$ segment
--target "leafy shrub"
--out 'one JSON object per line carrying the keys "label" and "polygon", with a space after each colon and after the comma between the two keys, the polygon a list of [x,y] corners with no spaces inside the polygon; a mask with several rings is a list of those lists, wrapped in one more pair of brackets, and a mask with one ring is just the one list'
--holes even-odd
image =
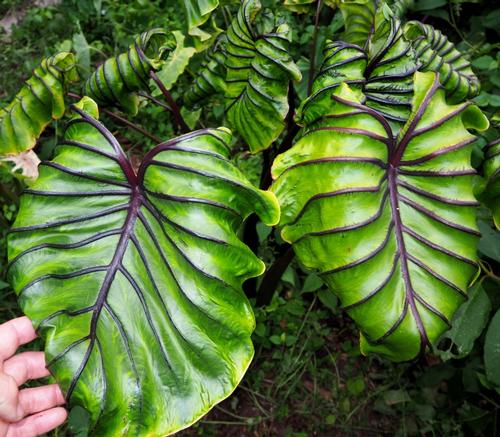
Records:
{"label": "leafy shrub", "polygon": [[[495,61],[491,55],[482,54],[470,64],[468,56],[433,25],[405,18],[423,9],[439,17],[451,13],[422,3],[398,0],[378,4],[367,0],[323,2],[199,2],[185,0],[186,28],[181,34],[181,19],[171,19],[171,27],[147,18],[147,28],[162,28],[143,33],[127,48],[127,25],[116,27],[117,56],[104,57],[106,20],[143,23],[145,15],[140,1],[128,10],[102,2],[65,2],[64,6],[100,21],[90,46],[75,17],[75,34],[59,46],[74,51],[82,82],[75,84],[73,59],[68,80],[58,78],[46,86],[59,105],[38,121],[40,90],[42,66],[0,114],[1,155],[29,176],[9,238],[9,279],[22,307],[43,337],[50,369],[66,394],[69,405],[85,407],[92,432],[109,436],[127,430],[138,435],[173,433],[191,424],[235,389],[249,364],[254,350],[249,338],[256,324],[248,298],[257,299],[257,345],[294,349],[303,328],[294,334],[262,332],[262,309],[280,305],[276,287],[290,272],[291,244],[300,264],[310,272],[302,287],[338,316],[337,299],[359,328],[361,351],[398,361],[412,361],[430,352],[447,361],[479,353],[477,339],[484,336],[484,360],[479,357],[476,380],[489,389],[499,390],[496,326],[498,302],[490,298],[500,257],[492,217],[498,225],[498,170]],[[64,131],[55,121],[56,148],[48,134],[35,149],[43,160],[35,181],[32,162],[23,159],[50,120],[59,120],[66,111]],[[100,114],[110,127],[127,125],[144,150],[136,152],[122,131],[115,135],[98,120]],[[281,302],[298,319],[310,317],[301,299]],[[346,388],[355,397],[364,391],[364,379],[355,376]],[[387,391],[389,405],[407,403],[406,391]],[[252,251],[271,263],[260,284],[250,278],[263,273],[263,264]],[[299,14],[310,14],[316,24],[305,30]],[[7,201],[3,211],[5,225],[14,220]],[[104,63],[91,72],[91,58]],[[227,124],[234,132],[209,127]],[[43,14],[59,14],[59,8],[48,9]],[[426,411],[417,417],[432,423]],[[191,131],[167,141],[172,134]]]}

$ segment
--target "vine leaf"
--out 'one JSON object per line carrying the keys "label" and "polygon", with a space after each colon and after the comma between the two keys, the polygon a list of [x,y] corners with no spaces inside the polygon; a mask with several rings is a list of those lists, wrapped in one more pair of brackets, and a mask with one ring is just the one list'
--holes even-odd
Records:
{"label": "vine leaf", "polygon": [[185,70],[188,65],[191,58],[197,51],[194,47],[185,46],[185,36],[179,31],[172,31],[172,34],[176,42],[175,50],[171,51],[162,68],[158,72],[158,76],[167,89],[170,90],[179,77]]}
{"label": "vine leaf", "polygon": [[172,35],[161,29],[153,29],[139,35],[127,51],[107,60],[92,73],[85,83],[85,94],[102,106],[116,106],[131,115],[136,115],[138,111],[139,99],[137,92],[141,90],[150,90],[149,84],[150,72],[159,70],[164,64],[164,59],[176,45]]}
{"label": "vine leaf", "polygon": [[475,341],[483,332],[489,320],[491,309],[491,302],[486,292],[483,288],[480,283],[476,283],[468,292],[468,300],[461,305],[453,317],[451,329],[445,333],[442,338],[450,339],[450,345],[448,349],[443,351],[438,350],[440,357],[445,361],[451,359],[460,359],[469,355],[473,348]]}
{"label": "vine leaf", "polygon": [[23,176],[30,178],[36,178],[38,173],[37,168],[39,161],[38,157],[32,150],[38,138],[49,124],[54,120],[62,118],[65,112],[64,95],[69,84],[78,81],[75,56],[68,52],[62,52],[43,60],[12,101],[5,107],[0,110],[0,161],[9,161],[14,163],[13,171],[21,170]]}
{"label": "vine leaf", "polygon": [[470,63],[439,30],[434,29],[431,25],[421,23],[417,21],[406,22],[404,33],[407,39],[412,41],[418,59],[420,63],[419,71],[430,71],[439,72],[441,83],[445,88],[450,103],[458,103],[474,97],[478,95],[480,90],[480,83],[470,67]]}
{"label": "vine leaf", "polygon": [[236,236],[244,218],[255,211],[266,224],[275,224],[279,218],[279,209],[274,194],[255,189],[228,159],[231,133],[225,128],[196,131],[159,145],[147,154],[137,173],[112,134],[97,119],[97,106],[86,97],[75,111],[78,115],[68,123],[64,138],[52,161],[41,163],[39,180],[22,196],[18,217],[9,236],[9,278],[19,298],[20,305],[45,341],[47,365],[64,391],[69,405],[80,405],[89,411],[94,435],[166,435],[187,427],[232,392],[243,376],[253,356],[251,337],[255,322],[250,304],[241,290],[242,282],[263,272],[265,266]]}
{"label": "vine leaf", "polygon": [[211,15],[219,6],[219,0],[182,0],[186,14],[187,19],[188,33],[193,36],[201,37],[202,40],[210,38],[210,34],[207,34],[198,28],[201,26],[209,19]]}
{"label": "vine leaf", "polygon": [[476,201],[473,194],[473,169],[470,164],[471,146],[475,139],[468,129],[482,130],[488,128],[488,121],[478,108],[468,103],[452,106],[447,103],[437,74],[416,72],[412,114],[395,138],[386,119],[373,109],[361,104],[357,94],[344,83],[333,96],[330,112],[304,129],[294,147],[276,158],[272,172],[274,180],[272,189],[277,195],[282,211],[280,226],[282,237],[292,244],[298,257],[305,267],[318,270],[325,281],[339,297],[345,309],[361,328],[361,352],[381,354],[395,361],[412,360],[433,344],[449,326],[449,321],[466,296],[466,291],[477,273],[476,246],[480,235],[476,223]]}
{"label": "vine leaf", "polygon": [[487,179],[487,185],[485,191],[482,196],[492,212],[494,221],[496,228],[500,230],[500,138],[490,143],[487,147],[485,153],[484,172]]}
{"label": "vine leaf", "polygon": [[284,24],[278,26],[275,32],[257,35],[253,25],[261,7],[259,0],[244,0],[227,33],[226,56],[226,114],[228,122],[240,135],[253,153],[266,149],[274,142],[284,129],[285,125],[284,120],[289,110],[288,93],[290,78],[297,81],[301,80],[301,72],[290,56],[288,49],[290,40],[288,26]]}

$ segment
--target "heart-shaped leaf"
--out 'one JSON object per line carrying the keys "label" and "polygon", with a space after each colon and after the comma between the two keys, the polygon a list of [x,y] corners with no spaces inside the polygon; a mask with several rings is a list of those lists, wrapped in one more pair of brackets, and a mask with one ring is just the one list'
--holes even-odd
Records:
{"label": "heart-shaped leaf", "polygon": [[255,322],[250,304],[241,290],[242,282],[263,272],[265,266],[238,238],[236,233],[247,216],[255,211],[269,226],[278,221],[279,211],[274,194],[255,189],[228,159],[230,132],[223,128],[197,131],[159,145],[147,154],[137,173],[112,134],[95,119],[97,113],[95,103],[86,97],[83,104],[87,112],[74,108],[79,115],[68,124],[63,141],[52,161],[41,163],[39,180],[22,196],[19,213],[9,238],[9,276],[23,310],[31,319],[45,343],[47,366],[62,388],[70,406],[79,405],[89,410],[93,435],[166,435],[187,427],[232,392],[243,376],[253,356],[251,337]]}
{"label": "heart-shaped leaf", "polygon": [[273,166],[274,189],[282,208],[282,237],[293,245],[298,258],[306,267],[318,270],[325,281],[340,298],[345,309],[361,328],[361,348],[364,353],[376,352],[396,361],[411,360],[433,344],[449,326],[449,321],[465,297],[467,289],[477,272],[476,247],[479,237],[476,221],[476,201],[473,194],[472,178],[475,173],[470,164],[471,146],[476,137],[468,132],[468,128],[485,129],[489,122],[478,108],[467,103],[455,106],[448,105],[437,74],[416,72],[414,97],[411,116],[395,139],[386,118],[362,103],[344,83],[334,96],[329,113],[314,123],[305,127],[293,148],[278,156]]}

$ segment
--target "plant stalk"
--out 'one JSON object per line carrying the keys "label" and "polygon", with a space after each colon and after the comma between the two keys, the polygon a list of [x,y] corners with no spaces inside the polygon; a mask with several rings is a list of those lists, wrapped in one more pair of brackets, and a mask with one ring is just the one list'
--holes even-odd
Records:
{"label": "plant stalk", "polygon": [[282,276],[294,257],[294,253],[292,247],[288,246],[282,256],[276,259],[274,263],[266,272],[263,277],[262,282],[257,292],[256,306],[264,306],[270,304],[272,298]]}
{"label": "plant stalk", "polygon": [[141,127],[131,122],[127,119],[121,116],[114,112],[110,111],[106,109],[101,109],[103,113],[107,114],[109,116],[119,122],[149,138],[156,143],[160,143],[163,141],[154,135],[145,130]]}
{"label": "plant stalk", "polygon": [[[103,108],[99,108],[101,111],[117,121],[125,125],[129,128],[138,132],[152,140],[157,143],[161,143],[162,141],[161,139],[150,133],[141,127],[131,122],[127,119],[109,110]],[[70,97],[78,100],[81,99],[81,96],[75,93],[69,92],[66,94]]]}
{"label": "plant stalk", "polygon": [[149,74],[153,80],[157,85],[166,99],[168,104],[172,111],[173,116],[182,133],[186,133],[190,132],[190,129],[181,115],[180,110],[177,104],[163,83],[157,75],[152,69]]}

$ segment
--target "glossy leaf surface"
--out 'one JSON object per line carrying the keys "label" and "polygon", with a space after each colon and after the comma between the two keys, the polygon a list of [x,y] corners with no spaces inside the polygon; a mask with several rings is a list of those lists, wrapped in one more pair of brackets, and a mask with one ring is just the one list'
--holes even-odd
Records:
{"label": "glossy leaf surface", "polygon": [[263,273],[264,265],[238,238],[236,233],[247,216],[255,211],[269,226],[279,219],[278,206],[273,194],[255,189],[227,158],[230,132],[225,128],[197,131],[159,145],[147,154],[137,173],[111,133],[95,119],[96,107],[92,101],[85,100],[86,112],[75,109],[80,115],[68,124],[63,143],[57,148],[54,160],[42,163],[38,180],[22,197],[19,213],[9,238],[9,276],[23,310],[33,321],[45,343],[47,366],[62,388],[70,406],[79,405],[89,410],[94,436],[126,435],[161,436],[173,433],[190,425],[232,392],[243,376],[253,356],[250,336],[254,328],[253,310],[241,289],[242,281]]}
{"label": "glossy leaf surface", "polygon": [[141,90],[149,90],[150,71],[157,71],[163,64],[163,59],[169,51],[174,48],[175,44],[167,33],[161,29],[153,29],[140,35],[130,46],[127,51],[105,61],[88,79],[85,84],[85,94],[103,106],[117,106],[128,114],[133,115],[137,114],[139,101],[137,92]]}
{"label": "glossy leaf surface", "polygon": [[476,223],[476,203],[472,187],[473,169],[470,164],[471,145],[475,138],[467,129],[486,129],[489,123],[478,108],[467,103],[455,106],[448,105],[436,74],[416,73],[412,115],[395,139],[387,120],[367,106],[362,105],[356,94],[344,83],[332,98],[330,112],[314,123],[305,127],[293,148],[277,157],[273,166],[273,187],[282,207],[281,230],[283,238],[293,244],[296,254],[305,267],[318,270],[325,281],[339,297],[345,309],[361,328],[361,346],[363,353],[375,352],[397,361],[412,360],[430,346],[449,326],[449,321],[465,297],[467,289],[477,272],[476,249],[479,234]]}
{"label": "glossy leaf surface", "polygon": [[[28,177],[37,177],[36,166],[39,162],[35,154],[31,150],[35,145],[38,138],[50,122],[61,118],[65,112],[64,96],[68,85],[78,79],[75,56],[71,53],[63,52],[42,60],[39,66],[35,69],[31,78],[27,80],[25,84],[10,104],[0,110],[0,157],[14,162],[16,167],[22,170],[24,175]],[[32,165],[26,165],[32,159]]]}
{"label": "glossy leaf surface", "polygon": [[287,25],[280,25],[275,32],[259,35],[253,26],[256,18],[261,9],[259,0],[244,0],[227,33],[226,56],[226,115],[230,126],[236,130],[253,153],[268,148],[284,129],[285,125],[284,120],[288,112],[288,89],[290,79],[301,80],[301,72],[288,53],[289,39],[289,30]]}
{"label": "glossy leaf surface", "polygon": [[485,152],[484,172],[488,182],[484,195],[486,201],[492,212],[494,221],[497,228],[500,230],[500,139],[497,139],[488,145]]}
{"label": "glossy leaf surface", "polygon": [[411,21],[405,25],[405,37],[412,41],[418,59],[420,63],[419,71],[430,71],[439,72],[441,83],[445,88],[450,103],[459,103],[467,99],[473,98],[479,94],[480,88],[480,84],[478,79],[473,72],[468,61],[440,31],[427,24],[424,24],[417,21]]}

